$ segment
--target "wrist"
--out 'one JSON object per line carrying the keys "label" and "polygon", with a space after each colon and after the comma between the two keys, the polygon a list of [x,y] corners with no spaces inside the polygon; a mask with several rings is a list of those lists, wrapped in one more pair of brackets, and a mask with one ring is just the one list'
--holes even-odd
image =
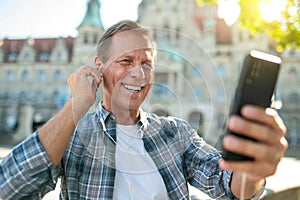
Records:
{"label": "wrist", "polygon": [[73,118],[74,124],[76,125],[79,121],[88,111],[90,107],[89,104],[82,104],[82,101],[81,101],[73,97],[69,99],[67,103]]}
{"label": "wrist", "polygon": [[251,199],[254,197],[260,196],[262,193],[265,183],[265,179],[254,179],[249,176],[245,173],[239,172],[234,172],[232,175],[232,177],[230,185],[233,195],[239,198],[241,198],[241,196],[245,199]]}

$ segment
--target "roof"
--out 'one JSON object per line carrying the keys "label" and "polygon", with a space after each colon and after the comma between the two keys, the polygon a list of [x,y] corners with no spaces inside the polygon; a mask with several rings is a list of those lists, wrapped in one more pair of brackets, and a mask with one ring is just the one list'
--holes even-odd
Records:
{"label": "roof", "polygon": [[100,2],[97,0],[89,0],[87,7],[87,10],[85,16],[80,24],[78,28],[82,27],[83,26],[92,26],[99,27],[103,29],[103,26],[100,15]]}
{"label": "roof", "polygon": [[43,54],[50,54],[52,51],[57,40],[59,39],[63,39],[65,43],[68,50],[69,58],[69,62],[71,58],[73,50],[74,42],[75,38],[71,37],[66,37],[68,38],[37,38],[17,39],[9,39],[7,38],[2,40],[2,47],[4,55],[4,62],[9,62],[8,57],[9,59],[9,55],[13,53],[18,55],[21,51],[25,43],[30,41],[31,40],[33,44],[32,45],[35,51],[35,61],[38,62],[47,62],[50,60],[42,60],[40,55]]}
{"label": "roof", "polygon": [[[232,44],[232,32],[230,27],[225,23],[224,19],[221,19],[217,17],[214,20],[216,24],[215,25],[215,29],[216,43],[220,45],[225,44]],[[204,31],[205,21],[205,16],[196,16],[195,19],[195,21],[201,31]]]}

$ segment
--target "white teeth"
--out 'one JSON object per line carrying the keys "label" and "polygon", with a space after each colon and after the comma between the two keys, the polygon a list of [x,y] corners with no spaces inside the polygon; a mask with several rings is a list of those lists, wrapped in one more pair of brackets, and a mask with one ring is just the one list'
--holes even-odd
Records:
{"label": "white teeth", "polygon": [[142,88],[138,86],[128,85],[124,85],[125,88],[129,90],[138,91],[142,90],[140,89]]}

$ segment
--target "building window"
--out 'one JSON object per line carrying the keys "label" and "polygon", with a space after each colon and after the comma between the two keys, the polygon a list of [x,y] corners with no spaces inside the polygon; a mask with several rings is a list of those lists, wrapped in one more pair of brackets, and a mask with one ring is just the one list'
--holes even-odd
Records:
{"label": "building window", "polygon": [[299,132],[299,125],[300,121],[298,117],[292,117],[292,118],[287,121],[289,121],[288,124],[289,130],[287,134],[287,139],[288,139],[290,144],[293,145],[297,145],[298,141],[300,137]]}
{"label": "building window", "polygon": [[225,88],[218,88],[217,91],[216,96],[217,94],[216,99],[220,101],[225,101],[226,97],[226,95]]}
{"label": "building window", "polygon": [[197,77],[201,76],[201,72],[200,68],[201,70],[200,64],[197,65],[192,67],[192,71],[191,74],[193,77]]}
{"label": "building window", "polygon": [[166,98],[168,94],[168,89],[167,82],[155,82],[157,83],[153,84],[153,92],[156,98],[157,97],[162,98]]}
{"label": "building window", "polygon": [[84,44],[88,44],[88,34],[86,32],[84,35]]}
{"label": "building window", "polygon": [[94,39],[93,37],[94,41],[93,40],[94,44],[97,44],[98,39],[98,35],[96,34],[94,34]]}
{"label": "building window", "polygon": [[36,94],[36,99],[35,99],[37,103],[42,103],[44,99],[44,96],[42,92],[40,91],[39,90]]}
{"label": "building window", "polygon": [[16,53],[10,53],[8,56],[8,62],[16,62],[18,57],[18,54]]}
{"label": "building window", "polygon": [[294,56],[296,52],[297,51],[293,48],[292,47],[289,51],[289,55],[292,56]]}
{"label": "building window", "polygon": [[15,116],[9,115],[6,120],[6,124],[8,129],[11,130],[13,130],[15,127],[17,123],[17,120]]}
{"label": "building window", "polygon": [[193,88],[193,92],[196,98],[201,98],[202,95],[201,90],[200,88]]}
{"label": "building window", "polygon": [[22,80],[25,81],[29,80],[29,74],[27,70],[25,70],[24,72],[23,70],[22,76]]}
{"label": "building window", "polygon": [[55,81],[56,80],[61,80],[62,79],[62,75],[60,70],[56,70],[54,74]]}
{"label": "building window", "polygon": [[9,91],[5,91],[4,94],[4,100],[10,100],[11,98],[11,93]]}
{"label": "building window", "polygon": [[54,91],[53,93],[52,100],[54,104],[59,105],[60,101],[59,92],[58,91]]}
{"label": "building window", "polygon": [[48,62],[50,59],[50,53],[46,52],[44,52],[40,54],[39,59],[40,62]]}
{"label": "building window", "polygon": [[24,60],[27,61],[31,58],[30,57],[29,53],[26,52],[24,55]]}
{"label": "building window", "polygon": [[6,77],[6,81],[12,81],[14,79],[14,75],[13,71],[9,70],[8,72],[7,70]]}
{"label": "building window", "polygon": [[40,70],[38,74],[38,80],[41,81],[45,81],[46,77],[46,75],[45,71],[41,70]]}
{"label": "building window", "polygon": [[297,75],[297,71],[296,71],[295,67],[292,67],[289,71],[289,75],[291,80],[295,80]]}
{"label": "building window", "polygon": [[168,73],[157,73],[155,77],[155,83],[153,85],[153,90],[152,90],[155,97],[156,98],[166,98],[168,95]]}
{"label": "building window", "polygon": [[29,100],[29,96],[28,92],[24,91],[21,91],[19,95],[19,100],[21,103]]}
{"label": "building window", "polygon": [[226,72],[225,68],[225,64],[224,63],[220,63],[218,66],[218,71],[221,76],[224,76]]}
{"label": "building window", "polygon": [[62,53],[61,52],[57,52],[56,55],[56,59],[57,61],[61,61],[62,59]]}

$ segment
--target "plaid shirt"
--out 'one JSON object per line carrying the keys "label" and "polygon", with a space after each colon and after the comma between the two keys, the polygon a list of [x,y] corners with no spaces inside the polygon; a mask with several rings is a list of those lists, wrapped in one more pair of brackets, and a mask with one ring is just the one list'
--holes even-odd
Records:
{"label": "plaid shirt", "polygon": [[[61,176],[61,199],[113,199],[113,193],[115,174],[115,142],[116,138],[115,127],[115,120],[113,115],[99,106],[95,113],[88,113],[79,123],[70,141],[67,149],[60,165],[56,167],[53,166],[46,153],[39,141],[37,133],[32,134],[30,137],[13,149],[12,153],[7,156],[0,164],[0,198],[7,199],[18,199],[24,197],[31,199],[40,199],[48,192],[54,189],[58,178]],[[214,198],[223,199],[234,199],[229,184],[231,175],[231,171],[223,171],[218,167],[218,163],[221,157],[219,152],[204,142],[190,126],[185,122],[179,119],[172,117],[159,117],[153,114],[141,111],[139,123],[140,130],[143,135],[143,140],[145,148],[154,162],[162,177],[170,199],[189,199],[187,182]],[[106,131],[104,132],[103,123],[105,124]]]}

